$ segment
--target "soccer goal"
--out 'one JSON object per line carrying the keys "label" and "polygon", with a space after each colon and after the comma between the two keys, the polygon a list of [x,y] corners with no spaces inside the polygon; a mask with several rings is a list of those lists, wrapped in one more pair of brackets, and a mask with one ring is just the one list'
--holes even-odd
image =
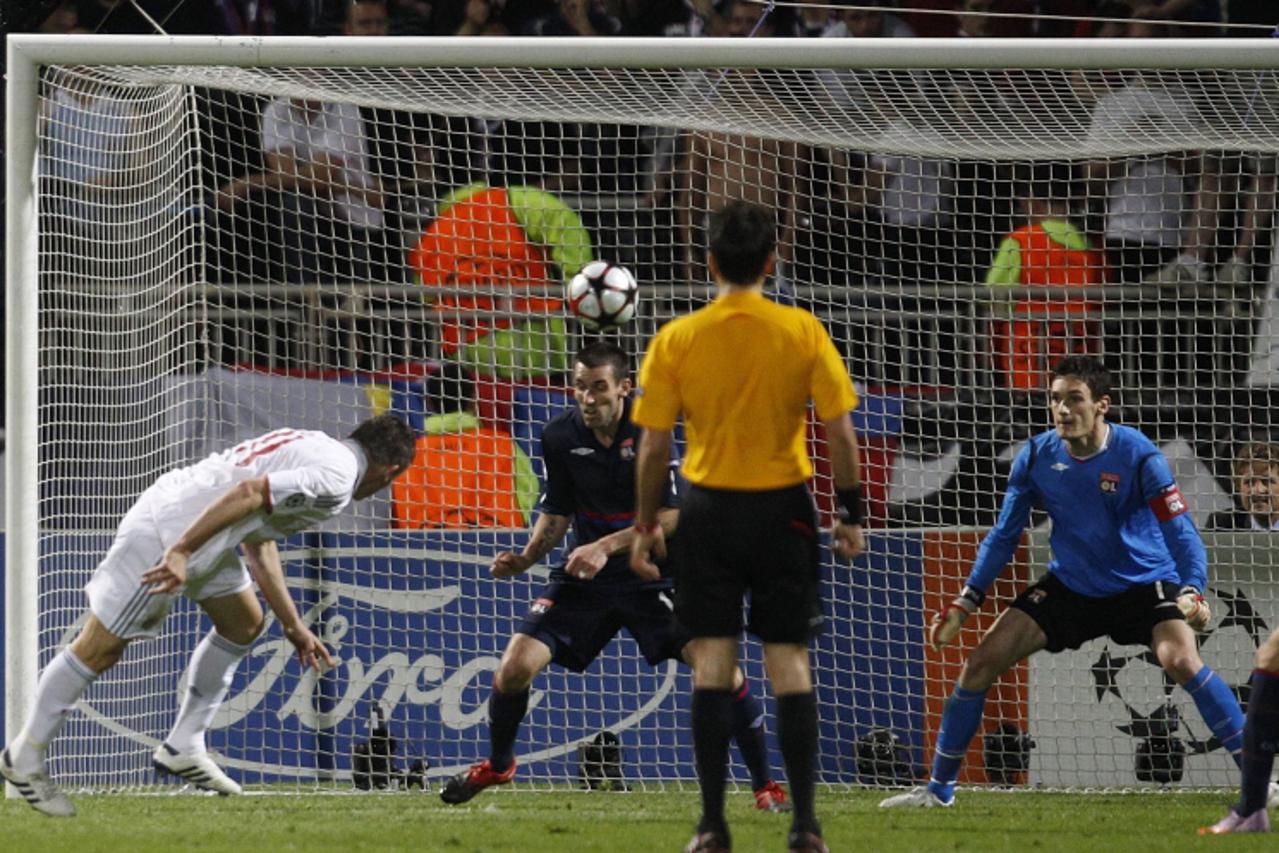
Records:
{"label": "soccer goal", "polygon": [[[423,435],[418,462],[401,487],[281,546],[298,606],[340,662],[323,676],[302,675],[274,625],[244,662],[210,735],[210,747],[236,778],[251,785],[392,787],[446,776],[487,755],[486,695],[503,648],[548,576],[548,563],[513,581],[488,576],[493,555],[525,544],[543,422],[573,403],[566,375],[576,348],[593,338],[563,305],[565,282],[592,258],[627,266],[639,284],[638,317],[605,333],[637,357],[659,324],[712,298],[703,256],[707,213],[733,197],[776,208],[781,262],[768,293],[811,309],[826,323],[862,393],[856,423],[870,514],[867,553],[851,567],[825,559],[829,631],[814,645],[823,782],[899,786],[919,777],[964,653],[1047,558],[1047,525],[1038,518],[989,603],[942,656],[925,650],[923,622],[958,589],[998,504],[1013,454],[1048,423],[1044,390],[1052,361],[1073,352],[1103,355],[1116,374],[1114,419],[1141,428],[1163,448],[1198,523],[1238,528],[1208,534],[1214,626],[1202,639],[1204,658],[1245,696],[1254,648],[1279,618],[1272,520],[1279,504],[1236,504],[1239,471],[1279,474],[1279,276],[1272,238],[1279,137],[1279,44],[1266,41],[439,39],[257,39],[9,36],[4,717],[9,737],[19,729],[40,668],[74,635],[85,604],[81,591],[131,500],[162,472],[278,426],[344,433],[371,413],[398,411]],[[1138,788],[1235,785],[1236,770],[1187,700],[1140,649],[1097,641],[1017,667],[996,687],[961,781],[971,784]],[[620,741],[620,774],[631,787],[694,779],[686,668],[647,665],[624,633],[581,675],[553,667],[536,682],[517,748],[522,783],[589,786],[601,760],[582,746],[608,730]],[[50,755],[53,775],[72,788],[102,790],[154,785],[149,758],[176,711],[187,659],[208,623],[183,603],[155,642],[139,643],[82,701]],[[758,646],[743,645],[747,676],[765,692]],[[813,485],[826,520],[834,507],[830,478],[820,470]]]}

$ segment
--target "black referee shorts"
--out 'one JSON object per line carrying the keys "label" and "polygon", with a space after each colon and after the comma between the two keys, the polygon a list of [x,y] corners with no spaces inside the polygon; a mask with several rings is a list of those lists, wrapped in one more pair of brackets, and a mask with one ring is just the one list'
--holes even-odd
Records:
{"label": "black referee shorts", "polygon": [[750,595],[748,630],[765,642],[804,643],[821,632],[824,623],[820,597],[820,558],[816,507],[804,484],[782,489],[757,492],[735,491],[690,487],[680,506],[679,532],[675,543],[676,614],[682,624],[697,637],[737,636],[742,628],[743,597]]}

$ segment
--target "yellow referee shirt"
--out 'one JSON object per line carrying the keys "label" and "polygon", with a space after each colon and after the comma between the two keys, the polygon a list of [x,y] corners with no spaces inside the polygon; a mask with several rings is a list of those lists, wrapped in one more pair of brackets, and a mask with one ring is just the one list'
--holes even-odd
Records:
{"label": "yellow referee shirt", "polygon": [[856,407],[858,399],[842,360],[822,324],[807,310],[775,304],[757,290],[725,290],[711,305],[666,324],[651,341],[641,367],[633,421],[643,427],[669,431],[683,412],[688,448],[682,471],[688,482],[705,487],[746,491],[784,488],[804,482],[813,474],[806,441],[807,402],[812,399],[819,420],[830,420]]}

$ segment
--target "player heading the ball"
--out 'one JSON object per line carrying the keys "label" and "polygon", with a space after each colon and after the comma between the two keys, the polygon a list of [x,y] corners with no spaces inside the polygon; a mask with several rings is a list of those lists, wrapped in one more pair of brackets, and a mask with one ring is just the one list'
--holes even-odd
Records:
{"label": "player heading the ball", "polygon": [[157,637],[178,594],[197,602],[214,626],[197,645],[187,669],[187,686],[173,727],[151,756],[156,769],[223,796],[241,793],[241,787],[214,762],[206,748],[205,733],[230,688],[236,668],[268,624],[252,584],[256,583],[302,667],[320,670],[337,662],[299,614],[289,588],[276,542],[335,516],[352,502],[371,498],[407,469],[415,455],[414,433],[404,421],[388,413],[365,420],[343,440],[310,430],[278,429],[161,476],[139,497],[120,524],[113,543],[85,588],[90,610],[76,639],[52,658],[39,677],[25,724],[0,753],[0,773],[36,810],[55,818],[75,815],[75,806],[49,775],[45,753],[79,700],[99,677],[118,662],[132,642]]}

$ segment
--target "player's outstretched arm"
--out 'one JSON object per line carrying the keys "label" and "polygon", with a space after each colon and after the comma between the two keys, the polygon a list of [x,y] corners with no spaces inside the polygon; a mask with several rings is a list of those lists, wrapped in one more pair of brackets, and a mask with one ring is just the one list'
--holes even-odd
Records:
{"label": "player's outstretched arm", "polygon": [[261,477],[240,482],[222,494],[197,517],[166,552],[161,562],[142,575],[142,585],[151,586],[150,594],[174,592],[185,583],[187,562],[192,554],[216,534],[240,521],[267,505],[269,488],[266,477]]}
{"label": "player's outstretched arm", "polygon": [[303,622],[288,589],[276,541],[268,541],[260,543],[244,543],[242,547],[251,573],[268,605],[280,623],[285,636],[295,648],[300,662],[304,668],[321,669],[321,663],[328,667],[334,666],[335,662],[328,650]]}
{"label": "player's outstretched arm", "polygon": [[508,551],[501,552],[494,559],[490,568],[491,575],[496,578],[514,577],[522,573],[553,550],[562,540],[568,531],[570,520],[568,516],[542,512],[535,522],[528,542],[520,554]]}

